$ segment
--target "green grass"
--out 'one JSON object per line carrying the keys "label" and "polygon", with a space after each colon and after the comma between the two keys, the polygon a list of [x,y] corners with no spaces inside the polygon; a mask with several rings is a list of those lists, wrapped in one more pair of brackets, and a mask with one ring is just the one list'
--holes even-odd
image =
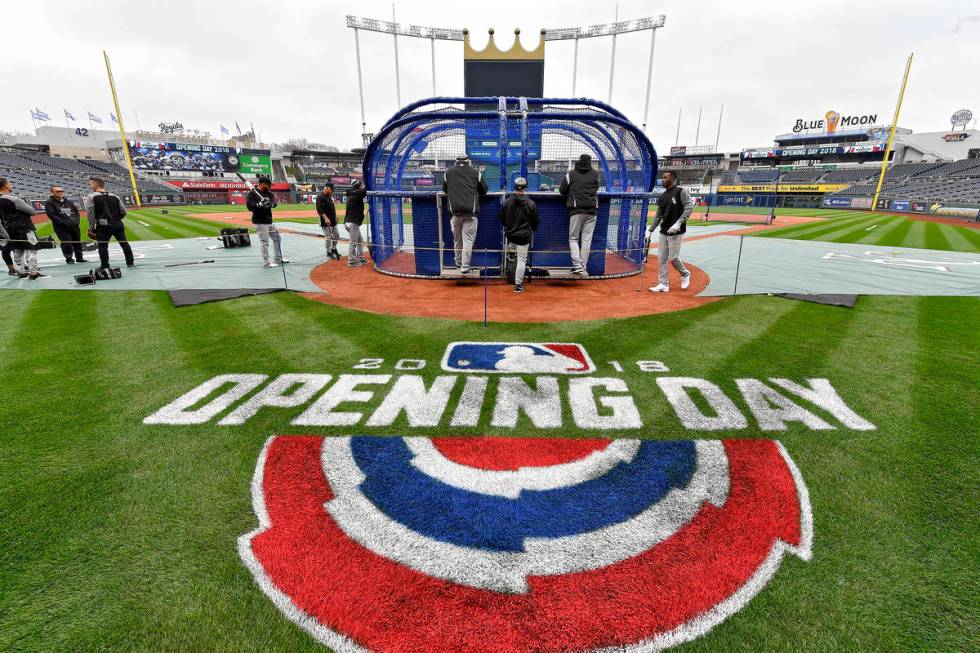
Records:
{"label": "green grass", "polygon": [[[206,206],[181,206],[129,209],[125,222],[129,240],[145,240],[168,239],[207,236],[216,236],[221,227],[228,224],[221,216],[237,214],[247,217],[251,215],[244,206],[226,205],[210,205]],[[279,206],[276,211],[307,210],[314,210],[314,206],[302,204],[288,204]],[[53,235],[53,227],[49,221],[38,225],[37,233],[39,237]],[[284,216],[276,220],[306,223],[318,223],[318,218],[301,218]],[[193,214],[208,214],[216,214],[212,221],[189,216]],[[82,223],[83,235],[88,225],[87,220],[83,218]],[[345,207],[341,203],[337,208],[341,210]]]}
{"label": "green grass", "polygon": [[[285,293],[174,310],[164,292],[7,291],[0,294],[0,377],[3,381],[0,422],[0,651],[319,651],[324,649],[283,616],[256,586],[236,553],[236,537],[256,527],[248,488],[258,453],[269,434],[297,432],[289,423],[299,409],[266,408],[241,427],[144,425],[141,419],[213,375],[228,372],[348,372],[361,357],[385,357],[387,372],[398,358],[423,358],[430,362],[422,374],[431,382],[447,342],[455,340],[509,340],[584,343],[603,373],[614,374],[606,361],[624,361],[626,379],[645,419],[644,437],[774,437],[753,428],[731,434],[685,431],[656,387],[653,374],[639,372],[630,360],[664,360],[674,375],[708,377],[740,403],[733,379],[744,377],[829,377],[850,407],[876,424],[876,432],[812,431],[796,426],[779,435],[809,486],[815,525],[813,560],[787,559],[773,581],[739,613],[681,651],[967,651],[980,649],[980,556],[978,415],[980,302],[975,298],[862,297],[854,310],[762,297],[732,298],[689,311],[626,320],[546,325],[492,325],[377,316],[322,305]],[[594,436],[571,425],[562,432],[493,429],[484,413],[477,434]],[[404,425],[360,432],[406,433]],[[411,434],[446,435],[442,429],[413,429]],[[349,433],[343,429],[320,429],[325,436]]]}
{"label": "green grass", "polygon": [[822,221],[768,230],[752,236],[757,237],[781,238],[864,244],[883,247],[906,247],[965,252],[980,252],[980,229],[972,227],[928,222],[891,214],[877,214],[864,211],[834,211],[831,216]]}
{"label": "green grass", "polygon": [[[776,208],[776,216],[830,217],[832,217],[840,212],[832,209],[808,208]],[[709,211],[713,213],[732,214],[764,214],[768,215],[771,211],[771,207],[733,206],[711,206]],[[709,207],[701,206],[695,206],[695,212],[700,213],[707,212]]]}

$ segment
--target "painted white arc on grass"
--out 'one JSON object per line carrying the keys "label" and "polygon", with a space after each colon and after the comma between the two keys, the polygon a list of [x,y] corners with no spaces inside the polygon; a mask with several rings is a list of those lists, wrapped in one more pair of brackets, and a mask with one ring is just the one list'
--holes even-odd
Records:
{"label": "painted white arc on grass", "polygon": [[581,460],[543,467],[523,467],[516,470],[489,470],[470,467],[448,459],[441,453],[430,438],[420,437],[405,437],[404,441],[413,454],[411,465],[423,473],[452,487],[487,495],[517,498],[523,490],[541,491],[568,487],[603,476],[619,464],[632,462],[640,448],[640,440],[616,439],[602,450],[594,451]]}

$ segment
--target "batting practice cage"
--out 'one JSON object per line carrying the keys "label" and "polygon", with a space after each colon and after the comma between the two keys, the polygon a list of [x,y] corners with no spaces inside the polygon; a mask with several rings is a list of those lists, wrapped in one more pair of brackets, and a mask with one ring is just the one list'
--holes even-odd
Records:
{"label": "batting practice cage", "polygon": [[483,175],[490,191],[481,203],[472,266],[488,277],[503,276],[505,243],[500,215],[502,204],[517,177],[527,178],[529,195],[537,203],[540,224],[533,238],[528,264],[532,276],[571,277],[571,261],[568,242],[569,218],[564,199],[557,191],[563,178],[582,154],[590,154],[600,179],[597,220],[586,270],[592,278],[607,278],[637,274],[642,272],[647,211],[657,177],[657,154],[648,137],[616,109],[595,100],[509,97],[437,97],[410,104],[395,114],[376,135],[366,150],[363,169],[370,210],[372,253],[376,270],[389,274],[425,278],[451,278],[456,276],[451,218],[442,189],[444,172],[459,155],[466,154]]}

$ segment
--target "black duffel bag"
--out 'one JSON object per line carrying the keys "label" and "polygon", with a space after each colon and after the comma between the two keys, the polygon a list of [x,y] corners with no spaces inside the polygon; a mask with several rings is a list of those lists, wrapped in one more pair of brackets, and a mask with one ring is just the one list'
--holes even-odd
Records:
{"label": "black duffel bag", "polygon": [[240,227],[230,227],[228,228],[222,228],[218,239],[220,240],[225,248],[251,247],[250,238],[248,229]]}
{"label": "black duffel bag", "polygon": [[37,242],[34,246],[34,250],[55,249],[56,245],[53,237],[49,236],[45,237],[39,238],[38,237]]}

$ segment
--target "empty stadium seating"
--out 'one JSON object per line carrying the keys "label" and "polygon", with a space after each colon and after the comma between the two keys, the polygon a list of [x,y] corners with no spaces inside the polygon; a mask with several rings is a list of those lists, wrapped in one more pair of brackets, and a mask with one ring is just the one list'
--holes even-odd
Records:
{"label": "empty stadium seating", "polygon": [[[44,200],[50,195],[50,186],[56,184],[64,187],[67,197],[80,205],[83,197],[90,193],[89,178],[95,176],[103,178],[109,191],[121,195],[132,195],[132,190],[127,169],[113,162],[59,158],[36,152],[12,152],[8,150],[0,150],[0,174],[11,181],[15,193],[27,201]],[[171,186],[151,180],[137,179],[137,187],[142,194],[178,196],[181,191]]]}

